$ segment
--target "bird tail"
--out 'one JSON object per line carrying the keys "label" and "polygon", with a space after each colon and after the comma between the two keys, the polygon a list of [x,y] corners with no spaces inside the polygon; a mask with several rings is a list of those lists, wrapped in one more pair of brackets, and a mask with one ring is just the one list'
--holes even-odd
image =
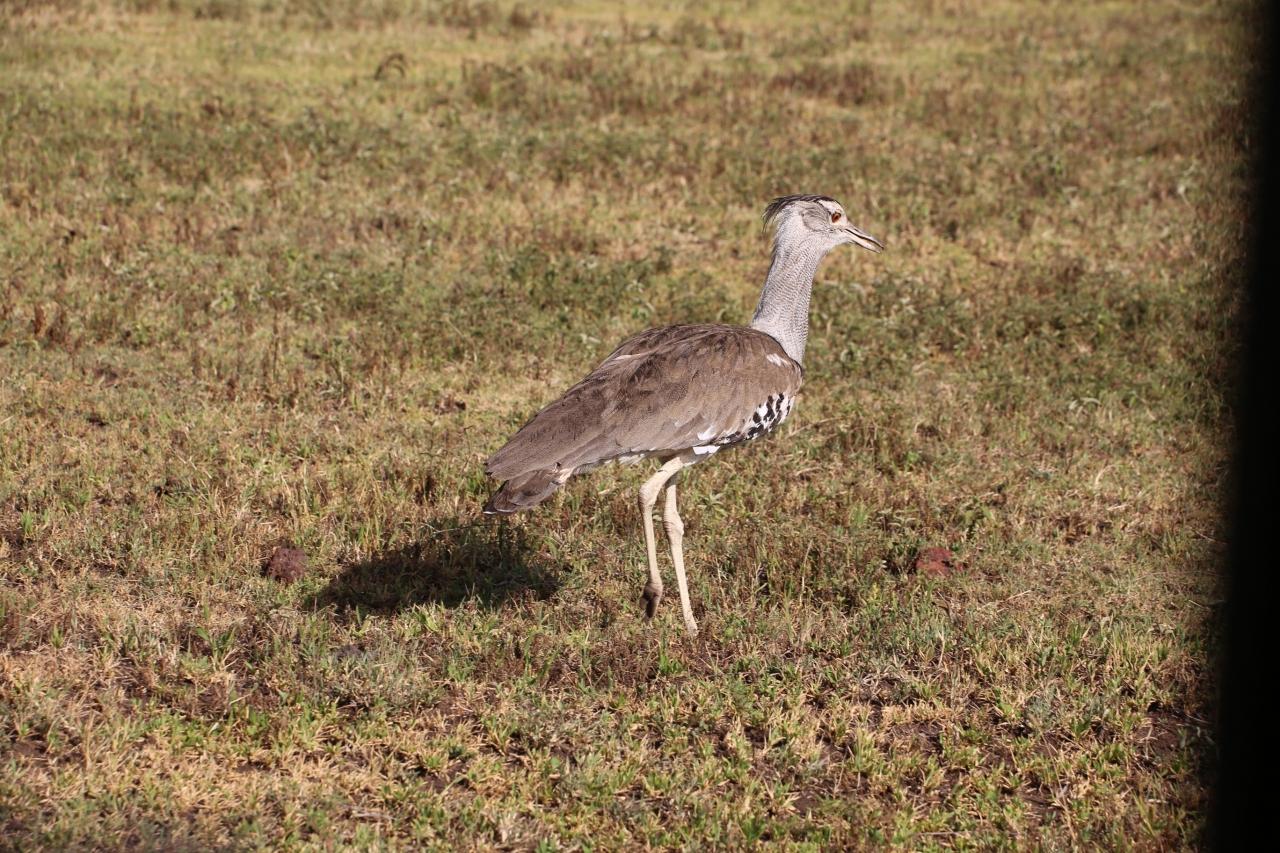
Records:
{"label": "bird tail", "polygon": [[508,514],[532,508],[547,498],[562,485],[565,479],[560,472],[548,470],[534,470],[514,477],[504,483],[491,497],[483,509],[484,514]]}

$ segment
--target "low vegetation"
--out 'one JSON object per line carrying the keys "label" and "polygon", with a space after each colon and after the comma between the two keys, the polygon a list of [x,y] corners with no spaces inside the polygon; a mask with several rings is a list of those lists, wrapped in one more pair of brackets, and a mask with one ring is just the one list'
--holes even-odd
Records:
{"label": "low vegetation", "polygon": [[[765,840],[803,848],[1180,848],[1199,844],[1213,755],[1210,720],[1232,361],[1250,135],[1244,121],[1250,8],[1244,3],[781,2],[656,4],[256,0],[21,0],[0,6],[0,847],[440,847],[569,849],[743,847]],[[597,472],[525,518],[478,519],[488,489],[481,463],[521,422],[635,330],[676,321],[745,321],[768,263],[758,215],[771,196],[828,192],[888,248],[882,256],[836,252],[819,273],[803,397],[776,437],[701,466],[682,491],[692,588],[703,635],[686,638],[674,602],[646,624],[636,468]]]}

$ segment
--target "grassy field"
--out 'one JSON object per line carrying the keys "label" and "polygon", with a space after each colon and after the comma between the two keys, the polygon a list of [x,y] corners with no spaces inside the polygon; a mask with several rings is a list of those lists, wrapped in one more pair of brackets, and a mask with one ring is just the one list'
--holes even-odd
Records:
{"label": "grassy field", "polygon": [[[1213,757],[1211,725],[1223,492],[1246,187],[1249,6],[1231,3],[777,2],[653,4],[258,0],[19,2],[0,5],[0,848],[326,848],[344,846],[574,849],[744,847],[763,840],[801,848],[1185,848],[1200,844]],[[477,517],[490,489],[481,463],[521,423],[634,330],[677,321],[747,321],[768,263],[758,215],[774,194],[833,194],[888,251],[834,253],[818,275],[804,395],[777,436],[694,469],[681,493],[699,638],[686,638],[672,596],[652,624],[642,620],[643,548],[634,494],[648,468],[597,471],[531,514],[505,523]],[[948,547],[963,566],[948,578],[912,571],[915,553]],[[296,583],[264,571],[273,550],[287,543],[306,554]]]}

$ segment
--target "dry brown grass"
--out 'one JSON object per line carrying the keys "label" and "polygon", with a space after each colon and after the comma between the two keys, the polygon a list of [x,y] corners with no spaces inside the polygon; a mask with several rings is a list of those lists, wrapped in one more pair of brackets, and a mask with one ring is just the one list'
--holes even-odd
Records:
{"label": "dry brown grass", "polygon": [[[801,847],[1186,847],[1198,844],[1211,751],[1208,724],[1222,484],[1244,186],[1245,6],[974,3],[850,4],[833,23],[817,17],[830,4],[751,4],[740,10],[455,2],[66,2],[0,10],[0,834],[11,847],[744,847],[763,839]],[[480,464],[514,427],[631,331],[673,321],[747,318],[767,261],[757,215],[771,195],[830,192],[889,247],[884,256],[835,255],[819,275],[804,399],[779,437],[705,466],[684,491],[692,585],[705,635],[689,641],[672,611],[641,622],[642,555],[632,495],[642,471],[604,471],[510,525],[475,519],[488,490]],[[940,580],[908,571],[919,548],[948,547],[967,570]],[[263,572],[275,548],[289,544],[307,555],[302,578]]]}

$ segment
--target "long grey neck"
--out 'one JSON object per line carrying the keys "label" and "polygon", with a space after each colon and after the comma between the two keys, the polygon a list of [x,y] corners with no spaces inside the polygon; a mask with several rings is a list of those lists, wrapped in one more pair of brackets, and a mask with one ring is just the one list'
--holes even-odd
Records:
{"label": "long grey neck", "polygon": [[775,247],[772,261],[751,326],[770,335],[778,341],[789,356],[798,363],[802,363],[808,332],[808,313],[811,290],[818,265],[826,252],[826,248],[813,242],[804,241],[797,243],[780,244]]}

